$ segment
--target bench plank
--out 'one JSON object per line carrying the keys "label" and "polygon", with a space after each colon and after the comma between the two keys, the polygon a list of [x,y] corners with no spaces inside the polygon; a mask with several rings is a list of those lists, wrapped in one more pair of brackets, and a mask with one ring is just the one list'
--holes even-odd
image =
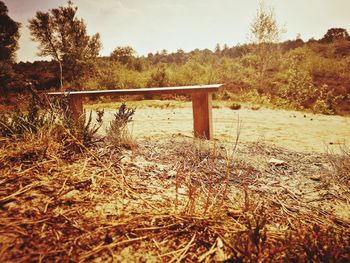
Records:
{"label": "bench plank", "polygon": [[212,92],[216,92],[223,84],[214,84],[212,85],[197,85],[193,86],[173,87],[146,88],[130,89],[103,90],[98,90],[76,91],[52,92],[46,93],[49,95],[68,95],[70,96],[75,95],[79,95],[84,97],[93,96],[110,96],[117,95],[115,96],[134,95],[150,95],[173,94],[187,94]]}

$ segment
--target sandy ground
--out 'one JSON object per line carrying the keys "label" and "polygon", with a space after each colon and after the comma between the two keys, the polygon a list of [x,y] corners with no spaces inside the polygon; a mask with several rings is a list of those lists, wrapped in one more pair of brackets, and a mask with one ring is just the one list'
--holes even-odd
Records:
{"label": "sandy ground", "polygon": [[[102,144],[80,153],[71,137],[59,144],[43,135],[26,139],[5,139],[0,146],[0,215],[0,262],[64,261],[83,262],[220,262],[311,261],[350,262],[349,255],[350,203],[349,156],[342,156],[322,154],[327,146],[339,148],[335,143],[343,141],[349,143],[350,118],[334,116],[311,115],[298,112],[262,109],[256,111],[246,108],[236,111],[227,108],[213,109],[216,144],[192,139],[192,110],[188,106],[181,108],[161,108],[141,107],[137,109],[131,128],[139,144],[129,149],[119,149],[114,145]],[[236,136],[238,120],[242,121],[241,142],[233,155],[231,147],[224,142]],[[105,110],[105,128],[113,115],[114,110]],[[303,153],[298,151],[314,151],[317,153]],[[273,147],[272,143],[284,147]]]}
{"label": "sandy ground", "polygon": [[[258,110],[243,107],[241,110],[232,110],[228,108],[213,108],[214,139],[222,141],[233,141],[237,135],[238,123],[241,123],[240,134],[240,142],[248,142],[261,141],[283,147],[291,150],[307,152],[316,152],[323,153],[329,150],[338,151],[340,145],[350,145],[350,117],[334,116],[307,113],[292,111],[269,109],[262,108]],[[148,107],[137,108],[132,122],[129,127],[134,138],[138,139],[159,138],[163,138],[175,134],[193,137],[193,123],[192,110],[190,107],[180,108],[164,108],[164,109]],[[113,117],[115,110],[109,109],[105,109],[104,125],[103,130],[107,127],[109,122]]]}

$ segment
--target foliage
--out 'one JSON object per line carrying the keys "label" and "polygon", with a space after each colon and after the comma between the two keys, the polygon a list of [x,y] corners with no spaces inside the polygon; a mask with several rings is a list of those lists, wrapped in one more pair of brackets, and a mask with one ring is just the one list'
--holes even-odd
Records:
{"label": "foliage", "polygon": [[237,110],[241,109],[241,104],[237,103],[233,103],[228,107],[233,110]]}
{"label": "foliage", "polygon": [[0,89],[1,97],[6,97],[9,90],[13,89],[14,82],[16,77],[14,73],[12,65],[15,57],[15,53],[18,48],[18,40],[20,36],[19,31],[20,24],[8,16],[8,9],[6,5],[0,0]]}
{"label": "foliage", "polygon": [[65,97],[61,97],[49,102],[49,108],[51,109],[51,113],[55,118],[55,122],[49,127],[54,137],[64,145],[68,152],[83,152],[85,147],[90,147],[94,145],[102,140],[97,134],[103,123],[104,110],[96,110],[96,117],[94,121],[92,116],[92,111],[90,111],[88,117],[86,116],[86,112],[77,120],[72,116],[68,106],[68,101]]}
{"label": "foliage", "polygon": [[0,98],[2,98],[6,99],[7,95],[9,90],[11,90],[14,78],[16,77],[12,66],[10,63],[6,62],[0,61]]}
{"label": "foliage", "polygon": [[334,114],[335,112],[336,104],[343,99],[343,95],[335,95],[333,90],[329,89],[328,85],[324,84],[316,90],[316,94],[315,94],[317,98],[315,103],[313,106],[313,111],[316,112],[324,114]]}
{"label": "foliage", "polygon": [[[183,65],[179,67],[173,68],[172,73],[170,76],[170,84],[176,86],[180,86],[200,84],[206,84],[211,81],[207,78],[211,77],[213,72],[211,67],[207,65],[199,63],[195,60],[191,59]],[[162,84],[167,84],[166,81],[163,81]],[[156,75],[158,78],[159,76]]]}
{"label": "foliage", "polygon": [[0,1],[0,61],[13,61],[15,53],[18,48],[18,40],[20,36],[19,31],[20,24],[12,19],[8,16],[8,9],[6,5],[5,5],[3,1]]}
{"label": "foliage", "polygon": [[124,46],[126,47],[116,47],[110,55],[110,59],[115,61],[119,61],[121,63],[125,65],[131,63],[135,52],[132,47],[128,46]]}
{"label": "foliage", "polygon": [[294,107],[303,108],[307,107],[310,99],[312,100],[314,95],[314,87],[312,81],[312,77],[308,69],[308,65],[305,61],[307,56],[307,52],[303,49],[296,49],[288,53],[285,63],[286,67],[287,67],[284,78],[286,79],[286,84],[281,86],[283,87],[280,90],[280,95],[282,98],[291,100],[296,106]]}
{"label": "foliage", "polygon": [[107,131],[107,136],[106,136],[108,143],[115,147],[119,148],[123,146],[126,147],[130,146],[131,142],[130,134],[128,133],[127,128],[127,124],[132,121],[132,117],[135,113],[135,109],[131,109],[127,107],[125,103],[122,103],[118,110],[118,112],[114,113],[114,119],[111,121],[110,126]]}
{"label": "foliage", "polygon": [[5,112],[0,112],[0,137],[21,138],[25,138],[32,135],[39,136],[38,134],[44,135],[49,137],[57,143],[63,146],[65,152],[70,155],[77,152],[83,152],[86,147],[90,147],[102,140],[96,135],[102,125],[104,112],[97,110],[97,116],[96,121],[93,121],[91,111],[87,119],[84,112],[83,120],[76,121],[72,118],[68,108],[68,103],[66,99],[62,98],[47,103],[45,98],[39,97],[37,93],[33,92],[31,100],[27,106],[26,110],[22,111],[17,108],[13,111]]}
{"label": "foliage", "polygon": [[33,39],[39,42],[39,55],[44,56],[49,56],[59,63],[60,71],[60,75],[61,89],[63,85],[63,77],[69,81],[75,81],[80,79],[83,75],[92,70],[92,62],[98,55],[101,47],[100,38],[98,33],[91,37],[87,35],[86,28],[84,21],[76,17],[77,7],[69,0],[66,7],[62,6],[52,9],[48,12],[44,12],[38,11],[33,19],[29,20],[29,28],[33,37]]}
{"label": "foliage", "polygon": [[[346,37],[346,30],[331,29],[325,34],[333,36],[336,41],[311,40],[304,42],[299,36],[294,40],[278,42],[283,30],[278,26],[273,9],[269,9],[261,4],[251,25],[250,31],[250,43],[231,47],[227,45],[216,45],[215,50],[197,49],[187,52],[180,49],[172,53],[165,50],[143,56],[136,56],[132,46],[116,47],[109,57],[100,57],[95,60],[99,49],[99,36],[87,37],[84,22],[75,17],[77,8],[70,1],[67,6],[51,10],[46,13],[38,12],[35,18],[31,20],[31,27],[43,29],[48,22],[51,26],[47,38],[53,40],[53,45],[41,43],[41,55],[49,55],[64,66],[66,87],[78,88],[83,85],[87,89],[116,89],[190,85],[217,83],[225,83],[228,94],[217,94],[216,98],[257,103],[330,114],[348,113],[350,74],[350,42]],[[6,81],[16,75],[21,76],[19,83],[25,83],[24,79],[30,81],[40,90],[57,87],[60,79],[55,74],[58,68],[57,62],[18,63],[12,71],[3,66],[0,70],[0,77]],[[73,44],[82,39],[83,45],[87,44],[85,51],[91,55],[81,59],[80,51],[84,47],[78,48]],[[60,37],[59,30],[69,32]],[[74,43],[62,47],[62,42]],[[38,34],[37,40],[47,36]],[[21,85],[11,85],[12,90]],[[75,32],[81,32],[78,37]],[[72,26],[67,22],[71,20]],[[70,70],[70,65],[75,70]]]}
{"label": "foliage", "polygon": [[267,74],[270,69],[277,63],[280,57],[280,51],[278,47],[275,43],[279,41],[280,36],[282,32],[277,23],[273,9],[266,9],[261,1],[255,17],[251,25],[250,31],[251,33],[251,42],[255,45],[252,45],[252,53],[256,56],[256,60],[252,64],[256,72],[254,75],[254,85],[261,91],[268,91],[267,82]]}
{"label": "foliage", "polygon": [[255,17],[251,25],[250,31],[251,33],[251,38],[252,42],[256,44],[267,43],[274,43],[278,41],[280,36],[281,30],[277,23],[273,9],[267,9],[264,5],[261,1]]}
{"label": "foliage", "polygon": [[106,62],[100,63],[97,65],[100,69],[97,79],[97,82],[100,87],[106,89],[123,89],[141,87],[146,87],[149,80],[148,74],[144,72],[142,73],[136,70],[129,69],[126,65],[122,65],[118,62],[111,62],[113,63]]}
{"label": "foliage", "polygon": [[167,71],[165,66],[163,65],[162,65],[155,70],[155,71],[151,73],[151,76],[147,84],[148,87],[162,87],[169,86],[169,79]]}
{"label": "foliage", "polygon": [[28,106],[26,111],[22,112],[17,107],[14,111],[6,112],[0,112],[0,137],[23,137],[27,133],[36,133],[42,129],[47,128],[53,123],[54,118],[53,114],[49,115],[47,111],[41,111],[39,106],[41,102],[37,96],[34,93],[30,102]]}
{"label": "foliage", "polygon": [[328,43],[333,42],[340,40],[350,40],[350,37],[346,29],[342,28],[332,28],[330,29],[329,29],[322,39],[319,41]]}
{"label": "foliage", "polygon": [[[36,61],[32,63],[30,62],[19,62],[13,66],[14,72],[17,76],[22,75],[23,82],[28,82],[32,83],[36,90],[46,90],[54,88],[58,88],[60,83],[59,78],[56,73],[59,69],[56,62],[48,61]],[[24,84],[15,86],[18,92],[26,92]]]}
{"label": "foliage", "polygon": [[[93,124],[92,120],[92,111],[90,111],[88,119],[84,124],[82,127],[82,129],[78,129],[78,138],[81,138],[84,143],[84,145],[88,146],[92,146],[93,145],[97,142],[101,140],[97,139],[96,141],[96,134],[101,127],[103,122],[103,118],[104,112],[103,110],[97,110],[97,114],[96,121],[95,119],[96,124]],[[86,113],[84,113],[84,119],[86,119]]]}

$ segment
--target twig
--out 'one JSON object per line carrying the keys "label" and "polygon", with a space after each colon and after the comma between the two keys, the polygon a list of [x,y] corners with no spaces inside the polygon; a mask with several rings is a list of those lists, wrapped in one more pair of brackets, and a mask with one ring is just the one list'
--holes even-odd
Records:
{"label": "twig", "polygon": [[199,257],[198,258],[198,262],[200,262],[204,261],[207,257],[216,252],[216,247],[215,249],[216,243],[215,241],[214,243],[210,249]]}
{"label": "twig", "polygon": [[182,261],[181,260],[185,257],[185,256],[188,250],[192,244],[195,239],[196,235],[196,233],[195,233],[189,243],[182,249],[181,250],[182,252],[180,256],[178,257],[175,255],[172,260],[169,261],[169,263],[171,263],[175,261],[175,259],[177,263]]}
{"label": "twig", "polygon": [[0,204],[3,203],[4,203],[16,197],[17,196],[22,194],[32,189],[32,188],[37,186],[40,185],[40,182],[34,182],[32,183],[27,185],[23,187],[17,191],[8,196],[1,199],[0,200]]}
{"label": "twig", "polygon": [[83,260],[88,258],[104,250],[105,249],[112,249],[117,246],[126,244],[142,240],[149,238],[146,236],[142,236],[144,237],[140,237],[132,239],[125,240],[118,242],[105,245],[100,244],[92,250],[88,252],[84,253],[80,256],[80,260]]}

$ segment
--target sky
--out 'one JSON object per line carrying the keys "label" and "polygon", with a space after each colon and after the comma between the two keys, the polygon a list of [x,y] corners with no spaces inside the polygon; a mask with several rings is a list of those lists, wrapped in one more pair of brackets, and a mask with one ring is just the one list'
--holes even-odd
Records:
{"label": "sky", "polygon": [[[239,44],[247,43],[250,26],[256,14],[259,4],[259,0],[72,0],[78,8],[77,16],[84,19],[87,26],[88,34],[100,33],[103,47],[99,55],[109,55],[117,46],[132,46],[139,56],[165,49],[169,52],[174,52],[179,49],[190,51],[197,48],[202,49],[208,48],[213,50],[218,42],[222,47],[226,43],[229,47]],[[282,36],[281,40],[294,39],[299,33],[303,40],[322,38],[329,28],[340,27],[347,29],[350,33],[350,0],[265,0],[265,6],[273,8],[278,24],[284,28],[285,32]],[[22,25],[20,30],[21,36],[19,42],[20,48],[17,52],[17,61],[33,61],[44,59],[36,56],[38,44],[31,40],[27,19],[34,18],[36,11],[45,11],[66,4],[68,0],[2,0],[8,7],[10,17]]]}

